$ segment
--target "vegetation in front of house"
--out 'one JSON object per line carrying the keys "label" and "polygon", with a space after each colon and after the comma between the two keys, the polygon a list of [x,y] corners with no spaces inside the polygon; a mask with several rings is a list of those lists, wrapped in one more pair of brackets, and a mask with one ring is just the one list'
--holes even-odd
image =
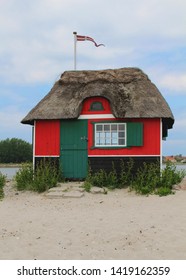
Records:
{"label": "vegetation in front of house", "polygon": [[[180,171],[176,170],[176,166],[172,162],[167,162],[166,166],[161,172],[158,163],[145,163],[139,168],[134,176],[132,171],[134,166],[133,160],[129,160],[129,162],[125,163],[121,160],[120,171],[119,177],[116,171],[114,164],[112,164],[112,170],[107,174],[103,168],[94,174],[90,168],[88,174],[83,186],[87,192],[90,192],[92,186],[111,189],[129,187],[131,191],[135,191],[136,193],[144,195],[155,194],[162,196],[174,193],[172,187],[180,182],[186,174],[184,170]],[[35,173],[31,164],[23,164],[21,169],[17,172],[15,178],[16,186],[18,190],[29,190],[39,192],[43,192],[51,188],[56,186],[58,181],[63,181],[62,174],[53,162],[42,160],[37,166]]]}
{"label": "vegetation in front of house", "polygon": [[145,195],[152,194],[156,194],[160,196],[163,196],[174,193],[172,189],[173,185],[179,183],[183,178],[186,174],[184,170],[180,171],[176,170],[176,166],[173,163],[169,162],[166,163],[166,166],[161,172],[158,163],[144,163],[141,167],[137,169],[135,177],[132,172],[133,166],[133,162],[131,159],[126,165],[122,160],[121,165],[121,171],[119,177],[117,174],[114,165],[112,165],[112,172],[106,173],[103,169],[93,174],[90,169],[87,177],[84,184],[84,188],[90,192],[91,186],[106,187],[110,189],[119,188],[129,187],[131,191],[132,190],[139,194]]}
{"label": "vegetation in front of house", "polygon": [[19,171],[16,173],[15,178],[16,186],[18,190],[26,190],[35,191],[40,193],[45,191],[57,185],[57,182],[62,181],[62,174],[53,162],[42,160],[37,166],[35,171],[33,170],[33,166],[30,164],[23,164]]}
{"label": "vegetation in front of house", "polygon": [[108,173],[103,169],[101,169],[97,172],[93,174],[91,168],[89,168],[88,175],[85,181],[85,184],[89,183],[89,189],[90,187],[90,186],[105,187],[109,188],[110,189],[127,187],[132,181],[133,179],[132,171],[133,165],[133,160],[129,160],[125,165],[123,161],[121,161],[121,170],[119,178],[118,176],[113,162],[112,165],[112,170]]}
{"label": "vegetation in front of house", "polygon": [[22,164],[22,167],[16,173],[15,177],[14,177],[16,184],[17,189],[21,191],[22,190],[31,190],[33,189],[32,184],[33,186],[33,173],[34,175],[33,169],[33,165],[29,163],[24,163],[26,164]]}
{"label": "vegetation in front of house", "polygon": [[6,176],[4,175],[0,172],[0,201],[4,196],[4,192],[3,188],[6,182]]}
{"label": "vegetation in front of house", "polygon": [[32,145],[29,143],[21,139],[14,138],[10,139],[8,138],[5,140],[0,141],[0,163],[21,163],[25,162],[32,161]]}

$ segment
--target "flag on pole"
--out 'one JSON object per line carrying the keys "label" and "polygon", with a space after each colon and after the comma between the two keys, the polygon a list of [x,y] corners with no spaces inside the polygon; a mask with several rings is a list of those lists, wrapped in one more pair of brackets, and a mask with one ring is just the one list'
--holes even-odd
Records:
{"label": "flag on pole", "polygon": [[77,32],[73,32],[74,36],[74,70],[76,70],[76,51],[77,53],[76,49],[77,41],[90,41],[94,43],[96,47],[102,46],[106,46],[103,44],[97,44],[94,39],[88,36],[77,35]]}
{"label": "flag on pole", "polygon": [[76,35],[76,40],[79,41],[87,41],[85,40],[90,41],[94,43],[96,47],[105,46],[104,44],[97,44],[94,39],[88,36]]}

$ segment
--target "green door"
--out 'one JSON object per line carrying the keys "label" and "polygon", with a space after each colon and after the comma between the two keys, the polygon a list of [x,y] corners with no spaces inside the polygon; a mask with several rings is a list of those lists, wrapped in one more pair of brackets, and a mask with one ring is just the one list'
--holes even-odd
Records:
{"label": "green door", "polygon": [[62,168],[63,174],[65,178],[78,179],[82,179],[86,177],[87,173],[87,165],[88,161],[87,148],[87,120],[61,120],[60,137],[60,149],[61,147],[60,156],[60,164]]}

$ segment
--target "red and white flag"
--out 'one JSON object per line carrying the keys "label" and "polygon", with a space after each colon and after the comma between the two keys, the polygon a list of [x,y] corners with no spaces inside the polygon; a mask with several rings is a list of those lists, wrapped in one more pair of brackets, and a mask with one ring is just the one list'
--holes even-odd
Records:
{"label": "red and white flag", "polygon": [[76,40],[79,41],[87,41],[85,40],[90,41],[94,43],[96,47],[105,46],[104,44],[97,44],[93,38],[87,36],[77,35],[76,36]]}

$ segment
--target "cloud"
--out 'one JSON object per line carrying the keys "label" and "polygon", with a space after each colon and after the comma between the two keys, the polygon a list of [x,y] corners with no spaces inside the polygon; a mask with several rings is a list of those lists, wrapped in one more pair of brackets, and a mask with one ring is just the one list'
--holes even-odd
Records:
{"label": "cloud", "polygon": [[67,69],[73,69],[73,37],[72,32],[76,30],[79,34],[92,36],[96,41],[105,43],[106,47],[98,50],[86,42],[82,45],[78,44],[78,51],[79,65],[87,69],[99,67],[103,68],[108,68],[109,64],[114,67],[129,65],[139,65],[139,61],[143,61],[148,57],[150,52],[157,51],[166,51],[180,44],[186,43],[186,19],[185,15],[186,3],[184,0],[177,0],[176,2],[172,0],[153,0],[149,1],[145,0],[138,1],[134,0],[122,0],[105,2],[96,0],[92,1],[84,0],[36,0],[24,2],[20,0],[4,0],[1,5],[0,18],[0,32],[3,42],[0,47],[0,60],[2,66],[0,72],[0,79],[9,83],[28,84],[41,82],[41,83],[52,80],[60,73]]}
{"label": "cloud", "polygon": [[160,80],[160,84],[161,86],[173,91],[178,91],[182,92],[182,94],[186,95],[186,73],[170,73],[168,74],[163,76]]}
{"label": "cloud", "polygon": [[4,107],[0,112],[0,121],[1,127],[2,127],[8,130],[9,129],[15,128],[20,122],[23,117],[24,117],[23,113],[19,111],[19,109],[15,106],[11,105],[11,106]]}
{"label": "cloud", "polygon": [[[9,136],[14,135],[24,135],[24,131],[30,131],[30,126],[24,126],[19,123],[23,116],[46,94],[63,71],[73,69],[73,30],[82,35],[87,35],[94,38],[99,43],[104,43],[106,47],[97,48],[90,42],[77,42],[77,69],[99,69],[129,67],[140,67],[166,96],[176,113],[176,120],[174,129],[170,131],[168,141],[174,134],[179,137],[185,137],[183,131],[185,115],[179,112],[183,102],[182,98],[186,96],[186,68],[185,63],[186,27],[186,19],[185,15],[186,5],[186,0],[116,0],[103,1],[97,0],[34,0],[30,1],[14,0],[1,0],[0,19],[0,34],[1,38],[0,51],[0,93],[1,99],[0,124],[1,138],[3,133]],[[186,110],[182,106],[182,112]],[[183,151],[186,146],[182,145]]]}

